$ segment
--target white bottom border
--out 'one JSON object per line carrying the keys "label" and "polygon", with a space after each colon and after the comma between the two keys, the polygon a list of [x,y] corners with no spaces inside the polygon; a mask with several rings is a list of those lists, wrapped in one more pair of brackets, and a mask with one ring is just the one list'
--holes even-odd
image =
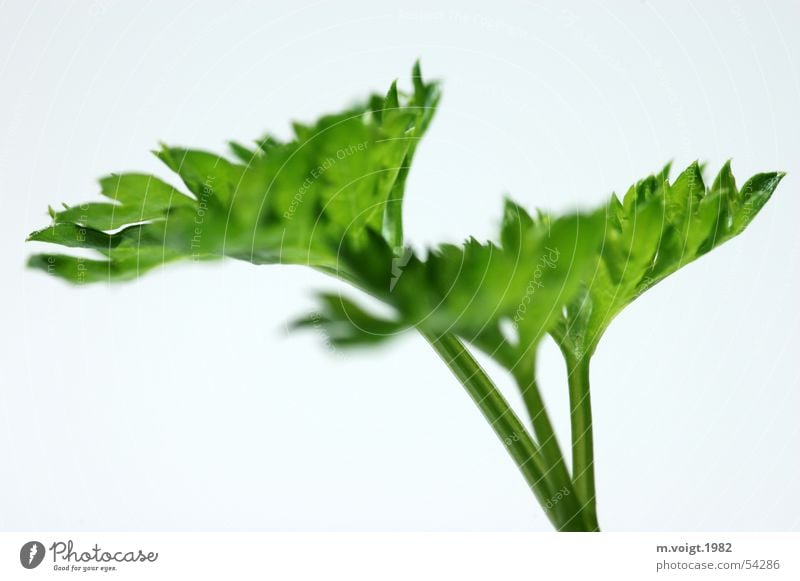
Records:
{"label": "white bottom border", "polygon": [[[797,562],[800,551],[800,533],[362,533],[0,533],[0,580],[59,579],[159,580],[163,579],[288,580],[507,580],[540,579],[548,581],[592,578],[641,581],[651,579],[747,579],[800,580]],[[697,569],[701,563],[745,563],[751,567]],[[21,561],[35,562],[41,551],[29,548],[34,540],[46,548],[39,565],[28,570]],[[68,542],[72,540],[72,554],[68,554]],[[125,562],[134,557],[145,561]]]}

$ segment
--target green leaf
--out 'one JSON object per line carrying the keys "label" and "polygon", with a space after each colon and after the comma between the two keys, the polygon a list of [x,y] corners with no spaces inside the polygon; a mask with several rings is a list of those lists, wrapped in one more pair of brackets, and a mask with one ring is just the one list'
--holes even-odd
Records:
{"label": "green leaf", "polygon": [[[113,175],[101,180],[101,192],[111,202],[92,202],[51,213],[53,226],[31,234],[30,240],[98,251],[106,257],[96,259],[113,281],[132,279],[156,264],[174,260],[231,257],[255,263],[294,263],[332,269],[336,264],[339,244],[346,240],[349,245],[363,247],[369,240],[367,230],[382,233],[393,247],[402,247],[402,204],[405,182],[413,154],[434,113],[439,97],[438,84],[422,81],[418,66],[414,67],[413,94],[401,93],[394,83],[385,99],[374,95],[360,104],[307,125],[295,124],[295,138],[284,143],[269,135],[258,141],[253,150],[234,142],[229,144],[236,159],[190,148],[163,146],[155,153],[189,190],[185,194],[156,177],[142,174]],[[47,268],[46,253],[43,260],[33,260],[30,265],[74,282],[72,263],[61,256],[56,261],[65,268]],[[91,276],[84,281],[109,280],[109,276]],[[127,241],[136,234],[136,245]]]}
{"label": "green leaf", "polygon": [[705,188],[699,163],[692,163],[671,185],[668,180],[668,167],[660,173],[640,181],[629,190],[622,203],[613,195],[606,209],[606,229],[596,271],[581,284],[585,288],[568,307],[566,313],[554,328],[553,335],[564,349],[580,354],[593,351],[605,330],[616,315],[641,294],[667,276],[743,231],[774,192],[783,174],[773,172],[754,176],[738,191],[729,161],[723,166],[710,189]]}
{"label": "green leaf", "polygon": [[359,346],[379,343],[396,335],[406,329],[405,325],[398,321],[389,320],[370,313],[353,301],[343,296],[323,293],[318,298],[322,307],[316,312],[296,321],[292,324],[292,328],[306,328],[323,329],[329,341],[336,346]]}
{"label": "green leaf", "polygon": [[56,223],[76,224],[100,230],[113,230],[125,225],[153,220],[163,219],[171,209],[192,207],[195,201],[154,176],[142,174],[129,173],[118,175],[113,174],[99,180],[102,194],[114,203],[89,203],[67,208],[63,211],[54,213],[54,219]]}
{"label": "green leaf", "polygon": [[[597,248],[602,236],[603,220],[600,214],[572,214],[556,219],[541,214],[536,220],[513,202],[506,201],[501,228],[501,244],[470,239],[460,246],[447,244],[431,249],[424,258],[407,249],[397,254],[381,236],[373,232],[366,247],[346,243],[340,248],[338,269],[358,286],[391,307],[397,315],[392,321],[372,321],[375,326],[387,325],[391,332],[369,338],[371,343],[390,338],[400,329],[416,327],[432,337],[452,332],[479,347],[510,369],[522,361],[532,361],[536,346],[560,315],[563,308],[579,290],[581,281],[595,266]],[[321,310],[326,316],[317,325],[336,327],[329,334],[337,337],[351,320],[326,303]],[[516,327],[516,336],[510,337],[503,330],[509,326]],[[349,335],[355,337],[361,336],[356,324]]]}

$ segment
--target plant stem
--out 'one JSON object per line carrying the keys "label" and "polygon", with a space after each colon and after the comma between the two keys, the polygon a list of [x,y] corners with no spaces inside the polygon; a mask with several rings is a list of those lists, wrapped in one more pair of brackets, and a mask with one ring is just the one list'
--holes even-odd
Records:
{"label": "plant stem", "polygon": [[513,375],[521,394],[531,421],[536,439],[540,446],[550,470],[554,472],[558,479],[569,483],[571,489],[572,482],[552,425],[536,381],[534,371],[530,369],[524,370],[517,366],[513,371]]}
{"label": "plant stem", "polygon": [[466,389],[505,446],[556,529],[560,531],[587,531],[575,494],[558,494],[564,487],[563,481],[557,479],[557,474],[550,471],[541,452],[522,423],[499,391],[459,339],[451,334],[436,336],[419,330]]}
{"label": "plant stem", "polygon": [[593,437],[589,374],[589,355],[584,355],[577,358],[564,349],[564,355],[567,365],[569,390],[572,446],[572,464],[573,482],[576,493],[581,502],[584,516],[588,530],[599,531],[596,506],[596,497],[593,456]]}

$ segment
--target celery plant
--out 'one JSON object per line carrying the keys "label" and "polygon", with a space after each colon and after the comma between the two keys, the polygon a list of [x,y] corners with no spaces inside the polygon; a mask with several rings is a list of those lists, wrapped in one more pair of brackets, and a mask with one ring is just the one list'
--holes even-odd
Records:
{"label": "celery plant", "polygon": [[[330,340],[339,347],[378,343],[410,329],[420,332],[462,384],[500,438],[557,531],[599,531],[595,495],[589,372],[591,356],[610,321],[640,294],[677,269],[741,232],[769,199],[783,173],[759,173],[738,189],[727,163],[708,189],[696,162],[670,183],[668,168],[633,185],[621,200],[615,195],[599,209],[556,216],[539,211],[533,215],[506,199],[497,242],[471,239],[460,245],[443,244],[419,255],[408,246],[403,235],[402,209],[406,180],[418,143],[430,124],[440,98],[439,84],[424,81],[416,64],[410,93],[399,92],[394,83],[386,95],[373,95],[360,104],[307,125],[294,124],[294,138],[286,142],[268,135],[249,146],[231,142],[231,157],[185,148],[164,146],[155,153],[184,184],[184,192],[154,176],[134,173],[114,174],[99,180],[104,201],[50,211],[52,224],[31,234],[29,240],[95,250],[97,259],[50,253],[32,255],[28,264],[74,284],[131,280],[171,261],[234,258],[257,264],[302,264],[345,281],[388,305],[392,316],[378,316],[353,298],[321,293],[319,314],[294,322],[296,327],[323,325]],[[559,345],[567,365],[571,416],[572,459],[567,465],[535,381],[537,344],[549,333]],[[520,419],[470,352],[472,348],[485,352],[510,374],[522,394],[528,418]]]}

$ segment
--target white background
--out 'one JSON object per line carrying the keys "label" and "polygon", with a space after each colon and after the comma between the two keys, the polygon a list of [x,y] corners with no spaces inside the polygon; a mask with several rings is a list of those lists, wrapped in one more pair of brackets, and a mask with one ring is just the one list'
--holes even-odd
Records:
{"label": "white background", "polygon": [[[25,268],[27,232],[47,224],[46,205],[97,199],[96,178],[112,171],[143,170],[167,175],[149,151],[160,141],[222,151],[226,139],[248,140],[269,129],[287,136],[290,119],[310,120],[398,79],[407,87],[411,63],[421,56],[425,73],[445,80],[441,109],[419,153],[407,188],[406,231],[415,245],[494,235],[506,191],[529,208],[593,207],[672,158],[680,167],[699,157],[714,171],[729,157],[740,182],[756,171],[789,171],[774,198],[746,233],[647,293],[612,325],[593,362],[599,517],[606,530],[797,530],[800,524],[800,442],[797,358],[800,123],[800,47],[796,30],[800,9],[796,2],[555,2],[168,2],[17,2],[0,6],[0,188],[4,221],[0,234],[0,529],[14,530],[549,530],[548,523],[504,450],[462,389],[421,339],[408,334],[385,349],[344,355],[327,351],[319,334],[285,334],[285,322],[314,308],[311,290],[339,288],[320,275],[295,267],[256,267],[243,263],[173,266],[132,284],[76,289]],[[564,372],[553,345],[543,346],[541,379],[564,446],[569,432]]]}

